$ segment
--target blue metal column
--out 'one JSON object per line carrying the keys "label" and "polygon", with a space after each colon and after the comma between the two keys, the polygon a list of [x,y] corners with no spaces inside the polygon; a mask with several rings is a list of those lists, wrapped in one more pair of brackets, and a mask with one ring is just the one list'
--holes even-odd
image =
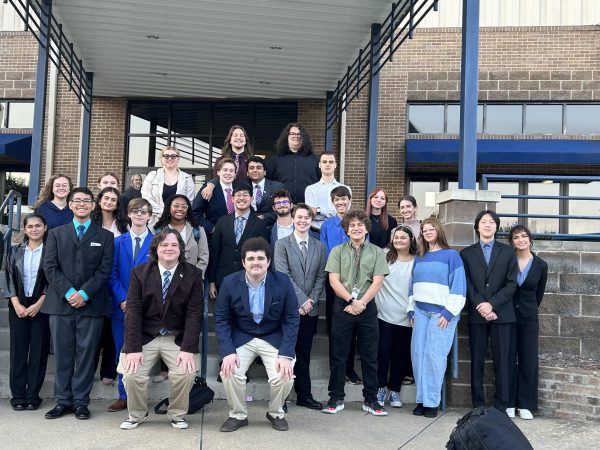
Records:
{"label": "blue metal column", "polygon": [[368,143],[368,155],[367,178],[366,192],[367,194],[375,188],[376,184],[377,159],[378,129],[379,97],[379,64],[378,59],[380,47],[380,40],[381,24],[371,24],[371,50],[370,71],[369,94],[368,129],[367,135]]}
{"label": "blue metal column", "polygon": [[459,189],[476,189],[477,144],[477,112],[478,90],[478,54],[479,32],[479,0],[463,0],[462,27],[461,83],[460,132],[459,173],[458,175]]}
{"label": "blue metal column", "polygon": [[333,133],[332,135],[333,127],[333,121],[330,125],[328,118],[328,112],[332,106],[331,104],[333,95],[333,91],[327,91],[326,96],[325,121],[326,128],[325,129],[325,141],[324,152],[331,152],[333,148]]}
{"label": "blue metal column", "polygon": [[83,109],[83,114],[81,130],[80,166],[79,177],[79,186],[87,186],[88,179],[89,153],[91,122],[92,101],[93,83],[93,72],[86,72],[87,83],[90,87],[90,92],[89,99],[85,99],[82,105]]}
{"label": "blue metal column", "polygon": [[41,5],[39,31],[39,38],[41,43],[38,47],[38,53],[36,74],[35,95],[30,169],[30,175],[28,199],[28,204],[33,205],[39,192],[41,176],[41,159],[44,134],[45,113],[47,78],[48,68],[49,26],[52,4],[52,0],[42,0]]}

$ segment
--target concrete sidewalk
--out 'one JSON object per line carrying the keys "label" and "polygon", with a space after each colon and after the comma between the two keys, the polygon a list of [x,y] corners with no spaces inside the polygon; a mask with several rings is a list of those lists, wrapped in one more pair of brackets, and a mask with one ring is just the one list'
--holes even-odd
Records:
{"label": "concrete sidewalk", "polygon": [[[467,410],[451,409],[434,420],[412,416],[412,404],[400,409],[390,408],[388,417],[366,416],[358,402],[347,402],[345,410],[335,415],[326,415],[290,404],[287,417],[291,431],[281,432],[274,431],[265,417],[266,401],[249,403],[249,426],[232,433],[221,433],[218,428],[228,418],[226,401],[216,401],[208,406],[203,413],[187,416],[191,427],[185,431],[171,428],[166,417],[151,413],[148,421],[135,430],[125,431],[119,429],[119,423],[127,417],[127,413],[106,413],[109,401],[91,401],[92,418],[87,421],[76,420],[73,415],[54,420],[44,420],[44,413],[54,405],[46,399],[38,411],[13,412],[7,400],[1,400],[0,407],[0,448],[81,449],[113,449],[117,448],[156,449],[175,448],[179,450],[218,449],[329,449],[416,449],[420,450],[443,449],[456,422]],[[597,423],[578,423],[559,419],[537,418],[532,421],[514,420],[530,440],[535,449],[593,449],[600,441],[600,428]]]}

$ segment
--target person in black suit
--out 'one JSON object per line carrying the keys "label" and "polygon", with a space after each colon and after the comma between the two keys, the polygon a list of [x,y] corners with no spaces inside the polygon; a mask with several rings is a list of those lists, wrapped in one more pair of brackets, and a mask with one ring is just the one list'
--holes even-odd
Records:
{"label": "person in black suit", "polygon": [[263,221],[251,211],[252,194],[249,185],[240,185],[233,188],[233,200],[236,211],[222,217],[217,221],[210,244],[209,261],[207,272],[209,284],[209,294],[212,299],[216,299],[218,289],[227,275],[242,269],[241,250],[243,243],[251,237],[262,237],[268,240],[268,230]]}
{"label": "person in black suit", "polygon": [[495,379],[495,393],[493,402],[494,406],[503,411],[507,408],[509,400],[509,388],[511,376],[510,363],[510,344],[516,320],[512,299],[515,291],[518,266],[514,252],[510,247],[495,240],[496,234],[500,224],[500,219],[494,211],[485,210],[477,214],[474,225],[475,232],[479,238],[478,242],[462,250],[461,255],[466,273],[469,326],[469,336],[471,359],[471,392],[473,407],[485,406],[485,396],[483,388],[485,359],[490,336]]}
{"label": "person in black suit", "polygon": [[530,230],[522,225],[516,225],[509,231],[509,241],[516,251],[518,266],[517,287],[513,300],[517,322],[516,326],[515,341],[512,346],[511,361],[513,378],[511,384],[509,406],[506,413],[513,418],[517,407],[520,418],[528,420],[533,419],[532,411],[536,411],[538,404],[538,348],[539,326],[538,309],[542,301],[547,281],[548,266],[546,262],[531,252],[532,242],[532,236]]}
{"label": "person in black suit", "polygon": [[50,332],[47,315],[39,312],[44,302],[47,283],[42,266],[44,251],[44,239],[48,224],[42,215],[35,213],[26,217],[24,221],[25,237],[23,243],[14,245],[6,266],[6,279],[7,285],[5,297],[9,299],[10,355],[10,373],[11,405],[15,411],[36,410],[42,402],[39,393],[45,377],[50,341]]}
{"label": "person in black suit", "polygon": [[101,335],[105,316],[109,314],[112,304],[107,282],[111,272],[114,248],[114,235],[91,222],[90,216],[94,201],[93,193],[86,187],[78,187],[70,192],[68,203],[74,214],[73,222],[53,229],[48,235],[43,266],[48,282],[46,297],[41,312],[48,314],[52,338],[55,366],[54,394],[57,405],[46,414],[45,418],[52,419],[74,412],[77,419],[87,419],[91,416],[88,407],[95,369],[95,354]]}

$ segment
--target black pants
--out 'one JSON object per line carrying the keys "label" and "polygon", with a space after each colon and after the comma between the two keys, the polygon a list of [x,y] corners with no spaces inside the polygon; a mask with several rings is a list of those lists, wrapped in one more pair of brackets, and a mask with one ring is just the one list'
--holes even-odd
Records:
{"label": "black pants", "polygon": [[517,322],[511,349],[511,353],[512,381],[510,387],[510,396],[509,407],[516,407],[532,411],[536,411],[538,406],[538,351],[539,319],[536,317],[531,320],[522,319]]}
{"label": "black pants", "polygon": [[[326,305],[326,320],[327,332],[330,337],[329,346],[329,353],[331,354],[332,349],[331,344],[332,310],[336,296],[334,291],[329,282],[327,277],[325,283]],[[356,350],[356,344],[357,338],[355,330],[351,340],[345,372],[348,376],[354,372],[354,365]]]}
{"label": "black pants", "polygon": [[110,318],[105,318],[103,325],[101,339],[97,350],[95,359],[97,368],[100,358],[100,354],[102,357],[100,364],[100,378],[104,378],[115,379],[117,375],[116,368],[116,362],[117,358],[114,340],[112,333],[112,324]]}
{"label": "black pants", "polygon": [[409,374],[409,369],[412,365],[411,360],[411,346],[412,328],[398,325],[391,324],[382,320],[378,319],[379,329],[378,362],[378,388],[387,387],[389,390],[399,392],[401,389],[403,379]]}
{"label": "black pants", "polygon": [[34,317],[19,318],[11,305],[9,309],[10,345],[10,369],[9,382],[12,396],[11,406],[32,404],[39,405],[42,401],[39,395],[45,377],[50,343],[50,332],[47,314],[39,313]]}
{"label": "black pants", "polygon": [[343,400],[345,395],[344,389],[345,381],[346,363],[354,333],[356,333],[361,361],[363,381],[363,395],[366,400],[375,402],[378,388],[377,375],[377,357],[379,330],[378,328],[377,309],[374,301],[369,302],[365,311],[355,316],[342,311],[347,305],[346,301],[336,297],[334,301],[332,312],[332,328],[330,338],[331,345],[330,362],[329,397],[333,400]]}
{"label": "black pants", "polygon": [[294,372],[295,376],[294,385],[298,400],[306,400],[312,398],[310,372],[310,357],[313,341],[313,337],[316,331],[318,316],[311,316],[305,315],[300,317],[300,321],[297,340],[295,348],[296,356],[296,362],[294,368]]}
{"label": "black pants", "polygon": [[89,395],[93,385],[96,352],[101,336],[105,317],[88,317],[80,315],[70,315],[66,316],[50,315],[49,322],[51,331],[55,365],[54,395],[56,402],[62,405],[75,407],[83,405],[88,405],[90,400]]}
{"label": "black pants", "polygon": [[484,389],[484,371],[485,361],[488,345],[488,339],[491,340],[491,347],[495,380],[495,393],[493,402],[494,406],[501,410],[505,410],[509,405],[510,385],[512,374],[510,359],[511,342],[515,327],[515,323],[469,323],[469,338],[471,357],[471,392],[473,408],[486,405]]}

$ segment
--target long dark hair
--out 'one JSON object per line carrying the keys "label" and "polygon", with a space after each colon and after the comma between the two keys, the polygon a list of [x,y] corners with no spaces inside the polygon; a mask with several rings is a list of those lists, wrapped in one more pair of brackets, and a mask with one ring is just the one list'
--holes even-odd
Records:
{"label": "long dark hair", "polygon": [[166,200],[162,214],[159,219],[154,228],[157,230],[167,228],[170,223],[171,217],[170,209],[173,202],[177,199],[183,199],[186,203],[188,207],[186,214],[186,221],[193,227],[199,226],[192,212],[192,208],[190,200],[185,195],[181,194],[173,194]]}
{"label": "long dark hair", "polygon": [[366,208],[366,214],[370,216],[372,213],[372,207],[371,202],[372,198],[380,192],[384,193],[385,199],[385,204],[382,209],[380,216],[381,226],[383,230],[388,230],[389,226],[389,217],[387,208],[388,200],[388,196],[386,191],[380,187],[376,187],[369,195]]}
{"label": "long dark hair", "polygon": [[393,244],[393,237],[397,231],[403,231],[408,235],[410,239],[409,254],[414,255],[418,254],[418,245],[415,237],[411,228],[408,226],[402,224],[399,225],[391,231],[391,237],[390,242],[387,247],[388,251],[386,254],[386,260],[388,264],[395,262],[398,258],[398,252]]}
{"label": "long dark hair", "polygon": [[117,197],[117,203],[116,208],[113,212],[113,218],[115,221],[118,231],[123,234],[127,232],[129,224],[128,219],[125,218],[122,211],[121,202],[121,194],[115,187],[106,187],[99,193],[93,210],[91,214],[91,219],[93,223],[101,227],[103,226],[102,211],[100,204],[105,193],[109,192],[114,193]]}
{"label": "long dark hair", "polygon": [[312,144],[307,130],[305,126],[298,122],[292,122],[287,125],[282,131],[275,144],[275,149],[278,155],[282,155],[293,152],[289,149],[288,142],[288,136],[290,131],[292,127],[297,127],[300,131],[302,142],[302,148],[296,153],[306,155],[313,154]]}
{"label": "long dark hair", "polygon": [[254,155],[254,151],[247,132],[241,125],[233,125],[230,129],[224,141],[224,144],[222,148],[221,158],[233,158],[233,152],[232,147],[230,142],[234,131],[239,128],[245,135],[246,143],[243,154],[245,155],[247,159]]}

